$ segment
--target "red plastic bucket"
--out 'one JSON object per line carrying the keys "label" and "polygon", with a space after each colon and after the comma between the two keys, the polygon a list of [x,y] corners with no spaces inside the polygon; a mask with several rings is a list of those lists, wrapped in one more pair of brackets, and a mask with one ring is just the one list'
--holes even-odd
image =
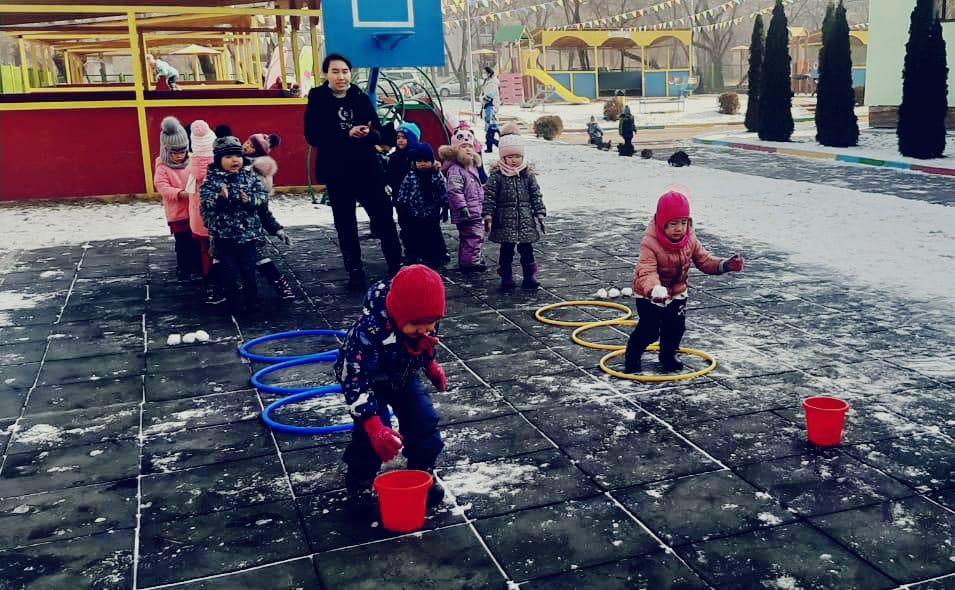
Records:
{"label": "red plastic bucket", "polygon": [[850,407],[845,401],[830,397],[818,396],[805,399],[802,404],[806,415],[808,439],[812,444],[819,446],[835,446],[841,444],[846,415]]}
{"label": "red plastic bucket", "polygon": [[428,493],[433,483],[433,476],[426,471],[412,470],[395,470],[378,476],[374,482],[374,487],[378,495],[383,527],[390,531],[402,533],[418,531],[424,524]]}

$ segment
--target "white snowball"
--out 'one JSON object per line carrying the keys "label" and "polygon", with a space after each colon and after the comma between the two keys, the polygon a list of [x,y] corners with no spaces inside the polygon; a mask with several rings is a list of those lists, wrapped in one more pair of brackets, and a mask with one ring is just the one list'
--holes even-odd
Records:
{"label": "white snowball", "polygon": [[182,338],[182,342],[186,344],[190,344],[195,342],[196,338],[196,334],[194,333],[186,333]]}
{"label": "white snowball", "polygon": [[611,298],[616,298],[620,296],[621,295],[621,291],[619,289],[615,288],[611,288],[608,292],[608,296]]}
{"label": "white snowball", "polygon": [[195,333],[195,340],[201,342],[206,342],[210,340],[210,335],[206,331],[202,330],[197,330]]}
{"label": "white snowball", "polygon": [[633,292],[632,288],[628,287],[626,287],[621,290],[621,295],[628,297],[633,296]]}
{"label": "white snowball", "polygon": [[608,291],[602,288],[597,291],[596,296],[601,299],[606,299],[608,296]]}
{"label": "white snowball", "polygon": [[167,345],[174,346],[180,344],[182,340],[181,336],[178,334],[170,334],[167,339]]}

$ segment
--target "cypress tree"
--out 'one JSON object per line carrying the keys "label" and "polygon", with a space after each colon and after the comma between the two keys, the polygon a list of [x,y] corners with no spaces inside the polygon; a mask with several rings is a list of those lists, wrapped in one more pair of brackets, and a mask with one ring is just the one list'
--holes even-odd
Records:
{"label": "cypress tree", "polygon": [[934,0],[918,0],[912,12],[903,72],[903,91],[902,102],[899,107],[899,121],[897,131],[899,142],[899,150],[904,156],[924,159],[939,157],[944,153],[946,140],[945,120],[947,115],[947,85],[948,71],[945,42],[939,19],[934,15]]}
{"label": "cypress tree", "polygon": [[849,30],[844,3],[840,1],[823,39],[823,47],[820,53],[818,96],[815,116],[817,132],[816,139],[822,145],[834,147],[848,147],[857,145],[859,134],[857,118],[854,112],[854,92],[852,84],[852,63]]}
{"label": "cypress tree", "polygon": [[745,126],[748,131],[755,132],[759,130],[759,100],[764,58],[764,27],[761,15],[757,15],[754,23],[749,54],[748,89],[747,109],[745,117]]}
{"label": "cypress tree", "polygon": [[794,122],[792,116],[791,60],[788,44],[789,39],[788,24],[782,0],[776,0],[766,40],[766,52],[759,101],[759,139],[770,141],[789,141],[794,129]]}

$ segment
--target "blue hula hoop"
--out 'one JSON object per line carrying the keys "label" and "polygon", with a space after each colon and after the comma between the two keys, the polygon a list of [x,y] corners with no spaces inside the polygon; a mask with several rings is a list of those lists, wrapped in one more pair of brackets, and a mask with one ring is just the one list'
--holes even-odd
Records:
{"label": "blue hula hoop", "polygon": [[315,386],[307,387],[282,387],[261,382],[262,378],[269,374],[293,367],[314,364],[333,362],[338,358],[338,350],[322,353],[297,357],[290,360],[267,366],[254,373],[251,379],[253,386],[264,392],[282,395],[298,394],[314,390]]}
{"label": "blue hula hoop", "polygon": [[311,357],[332,354],[337,354],[337,348],[325,352],[306,355],[269,356],[251,352],[251,348],[268,342],[280,340],[288,340],[301,337],[314,336],[333,336],[341,338],[345,336],[346,332],[342,330],[326,330],[307,330],[291,331],[272,334],[253,339],[240,345],[237,350],[242,357],[255,362],[266,363],[277,363],[295,360],[305,357]]}
{"label": "blue hula hoop", "polygon": [[272,412],[284,406],[302,402],[314,398],[341,392],[341,385],[336,384],[312,389],[285,397],[269,404],[262,412],[262,420],[272,430],[288,434],[301,436],[330,434],[350,431],[354,428],[354,424],[347,424],[319,427],[308,427],[288,425],[277,421],[270,416]]}

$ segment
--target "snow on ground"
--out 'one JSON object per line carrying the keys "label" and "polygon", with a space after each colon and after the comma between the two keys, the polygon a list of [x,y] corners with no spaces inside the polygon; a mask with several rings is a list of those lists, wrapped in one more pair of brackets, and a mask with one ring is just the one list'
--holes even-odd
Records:
{"label": "snow on ground", "polygon": [[[587,207],[595,210],[625,208],[650,218],[660,195],[674,182],[688,187],[696,226],[723,237],[765,244],[790,253],[794,263],[834,271],[862,284],[889,291],[905,299],[940,298],[955,302],[955,275],[947,270],[953,267],[955,236],[955,208],[831,186],[785,180],[777,180],[700,167],[673,168],[658,160],[624,159],[610,152],[530,139],[528,155],[536,164],[549,215],[559,215],[562,208]],[[759,260],[751,260],[747,267],[758,273]]]}
{"label": "snow on ground", "polygon": [[[630,107],[638,126],[701,125],[722,124],[740,124],[744,122],[747,100],[746,94],[739,94],[740,110],[737,115],[724,115],[719,113],[718,94],[691,95],[686,102],[686,110],[682,112],[677,111],[676,100],[671,104],[648,104],[648,109],[668,112],[643,114],[639,112],[639,98],[628,97],[627,103]],[[584,130],[591,116],[595,116],[604,130],[617,130],[617,122],[603,120],[603,101],[597,101],[592,103],[583,105],[563,104],[549,104],[528,109],[515,105],[503,105],[500,110],[500,117],[520,119],[530,126],[541,115],[557,115],[561,117],[565,129]],[[467,101],[455,99],[445,99],[443,103],[447,109],[461,118],[471,107]],[[798,105],[794,105],[792,111],[795,119],[809,118],[812,116],[807,110]],[[480,108],[477,102],[475,108]]]}
{"label": "snow on ground", "polygon": [[946,157],[927,160],[905,157],[900,154],[898,148],[898,140],[895,130],[879,129],[861,129],[858,147],[846,148],[836,148],[819,145],[815,139],[815,127],[795,130],[791,142],[772,142],[760,140],[757,134],[745,132],[706,134],[701,139],[728,141],[787,149],[807,150],[816,152],[909,163],[932,167],[955,169],[955,132],[947,135]]}
{"label": "snow on ground", "polygon": [[[614,154],[555,142],[528,140],[527,156],[536,166],[551,216],[579,206],[597,210],[627,209],[649,220],[659,195],[674,182],[689,188],[696,225],[705,231],[746,243],[764,244],[792,254],[793,263],[831,270],[861,284],[885,289],[907,299],[939,298],[955,302],[955,274],[944,271],[952,266],[955,237],[955,208],[831,186],[765,178],[701,167],[671,168],[661,161],[620,158]],[[109,203],[86,202],[79,204],[0,206],[0,227],[4,228],[6,248],[25,249],[114,238],[169,235],[159,202]],[[312,205],[306,196],[290,195],[276,198],[272,207],[278,219],[288,225],[331,225],[330,208]],[[751,259],[749,268],[758,273],[759,261]],[[7,302],[6,307],[24,304]],[[496,156],[487,159],[488,166]]]}

